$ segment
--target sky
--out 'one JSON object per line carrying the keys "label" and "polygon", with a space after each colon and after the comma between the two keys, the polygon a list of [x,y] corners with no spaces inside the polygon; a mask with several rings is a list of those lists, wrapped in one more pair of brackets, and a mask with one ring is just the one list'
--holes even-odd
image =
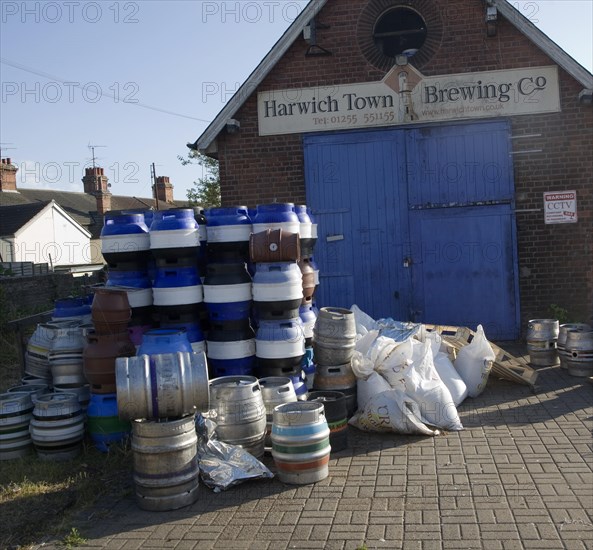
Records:
{"label": "sky", "polygon": [[[82,192],[81,176],[93,160],[89,145],[93,145],[97,164],[104,167],[115,195],[151,197],[150,165],[154,162],[157,175],[170,176],[176,199],[184,199],[188,188],[202,175],[198,166],[182,166],[177,157],[187,155],[186,143],[195,141],[305,6],[308,0],[209,1],[181,0],[21,1],[0,0],[0,145],[2,157],[11,157],[18,167],[17,186]],[[593,71],[593,0],[512,0],[512,4],[589,71]]]}

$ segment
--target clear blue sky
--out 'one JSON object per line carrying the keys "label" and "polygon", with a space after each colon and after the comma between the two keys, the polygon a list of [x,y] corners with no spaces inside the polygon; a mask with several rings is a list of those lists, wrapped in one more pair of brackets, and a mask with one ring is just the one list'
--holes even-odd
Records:
{"label": "clear blue sky", "polygon": [[[0,54],[1,62],[0,137],[3,157],[12,157],[20,169],[18,186],[82,191],[81,174],[90,159],[89,143],[104,146],[96,149],[99,164],[105,168],[115,194],[151,197],[149,165],[154,161],[158,175],[168,175],[175,186],[175,197],[181,199],[200,173],[198,167],[182,167],[176,157],[187,153],[186,143],[196,139],[307,3],[307,0],[241,1],[114,0],[57,2],[1,0]],[[593,65],[593,4],[592,0],[556,0],[512,1],[513,5],[591,72]]]}

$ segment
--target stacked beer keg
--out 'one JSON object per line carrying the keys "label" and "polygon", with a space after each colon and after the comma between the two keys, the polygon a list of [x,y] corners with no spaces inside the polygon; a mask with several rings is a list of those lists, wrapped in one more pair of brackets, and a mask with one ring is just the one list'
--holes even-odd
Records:
{"label": "stacked beer keg", "polygon": [[313,342],[316,371],[314,383],[314,390],[342,392],[346,398],[347,413],[349,417],[353,415],[356,409],[356,391],[357,385],[356,378],[352,370],[351,363],[355,347],[356,337],[356,326],[353,312],[347,309],[326,307],[321,309],[314,328],[314,337]]}
{"label": "stacked beer keg", "polygon": [[[82,322],[88,320],[90,309],[86,298],[57,299],[50,323],[39,324],[28,342],[25,358],[25,373],[21,385],[10,387],[0,400],[0,424],[0,460],[17,458],[29,452],[33,445],[42,459],[59,460],[73,457],[79,452],[84,430],[85,413],[89,400],[89,387],[83,371],[84,326]],[[80,423],[82,427],[82,436],[72,441],[72,430],[78,433]],[[54,403],[37,405],[41,397]],[[61,403],[65,401],[66,416],[62,417]],[[56,418],[47,413],[46,409],[56,413]]]}
{"label": "stacked beer keg", "polygon": [[253,220],[253,232],[250,242],[250,256],[255,265],[255,274],[253,280],[253,292],[255,315],[258,326],[256,336],[257,373],[260,378],[278,376],[291,378],[298,399],[306,399],[307,388],[302,375],[302,363],[305,352],[305,336],[303,326],[299,313],[299,309],[303,301],[303,276],[297,262],[300,258],[300,222],[292,203],[276,203],[264,205],[258,205],[256,214]]}
{"label": "stacked beer keg", "polygon": [[116,400],[115,362],[117,357],[135,355],[136,348],[129,335],[128,326],[131,316],[127,291],[106,287],[96,289],[92,307],[93,329],[86,332],[86,345],[83,352],[83,360],[84,374],[90,385],[91,396],[87,412],[89,432],[97,448],[106,452],[111,444],[125,441],[130,431],[129,425],[119,422],[113,405]]}
{"label": "stacked beer keg", "polygon": [[209,392],[206,356],[204,352],[194,352],[184,331],[158,329],[146,333],[138,357],[128,358],[122,357],[116,360],[117,406],[120,421],[131,421],[135,492],[138,505],[145,510],[160,511],[171,510],[192,504],[198,497],[198,483],[197,438],[195,427],[195,411],[206,412],[209,408]]}
{"label": "stacked beer keg", "polygon": [[69,321],[76,322],[79,324],[91,323],[91,311],[92,295],[80,297],[72,297],[56,300],[54,304],[54,309],[52,312],[52,322],[59,321]]}
{"label": "stacked beer keg", "polygon": [[101,234],[101,248],[103,256],[108,266],[108,278],[105,286],[125,289],[128,295],[128,299],[131,310],[131,317],[129,323],[130,337],[136,346],[140,345],[142,334],[152,326],[152,307],[153,303],[152,288],[152,282],[149,273],[149,264],[151,260],[149,228],[146,222],[151,220],[152,211],[140,212],[108,212],[105,217],[105,222]]}
{"label": "stacked beer keg", "polygon": [[198,258],[200,243],[200,230],[193,209],[174,209],[155,212],[150,231],[150,247],[156,264],[153,288],[153,299],[159,326],[163,328],[185,328],[194,350],[198,352],[204,350],[204,336],[201,329],[200,312],[199,308],[203,301],[203,290],[198,265]]}
{"label": "stacked beer keg", "polygon": [[252,300],[252,280],[247,268],[249,240],[252,229],[251,221],[244,206],[213,208],[206,211],[207,249],[208,262],[204,282],[204,301],[208,312],[209,326],[207,345],[207,353],[212,377],[252,375],[255,364],[255,334],[250,321]]}
{"label": "stacked beer keg", "polygon": [[315,372],[314,355],[312,344],[314,326],[317,318],[318,312],[314,302],[314,294],[319,281],[319,270],[314,260],[313,255],[314,248],[317,241],[317,226],[312,220],[306,205],[295,205],[294,210],[298,217],[300,224],[299,229],[301,252],[299,263],[303,281],[303,300],[299,312],[303,325],[305,337],[305,354],[303,358],[302,367],[308,390],[313,388]]}
{"label": "stacked beer keg", "polygon": [[53,388],[55,393],[71,393],[76,395],[84,414],[89,403],[90,397],[90,387],[84,373],[83,352],[86,342],[86,332],[91,325],[77,325],[68,327],[61,327],[53,333],[54,337],[48,354],[48,358],[51,371]]}

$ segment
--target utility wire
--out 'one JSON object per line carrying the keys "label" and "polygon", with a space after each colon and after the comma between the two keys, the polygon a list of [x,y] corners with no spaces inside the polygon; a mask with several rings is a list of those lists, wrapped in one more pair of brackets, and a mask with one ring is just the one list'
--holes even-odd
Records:
{"label": "utility wire", "polygon": [[[101,97],[105,97],[116,100],[118,102],[136,106],[162,113],[170,115],[202,122],[210,124],[211,120],[202,119],[152,106],[139,102],[130,102],[120,101],[114,94],[104,93],[99,87],[99,93]],[[56,81],[65,84],[72,84],[76,81],[61,78],[23,65],[9,60],[3,57],[0,57],[0,63],[7,65],[12,67],[47,79]]]}

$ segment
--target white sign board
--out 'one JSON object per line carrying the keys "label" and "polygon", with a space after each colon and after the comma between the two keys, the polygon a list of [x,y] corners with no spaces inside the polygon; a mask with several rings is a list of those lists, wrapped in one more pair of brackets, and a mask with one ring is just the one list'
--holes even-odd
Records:
{"label": "white sign board", "polygon": [[578,221],[577,208],[577,200],[576,191],[561,191],[559,192],[544,192],[544,199],[545,224],[575,223]]}
{"label": "white sign board", "polygon": [[381,81],[354,84],[266,91],[258,93],[259,136],[397,125],[413,123],[556,112],[561,111],[557,67],[553,66],[426,77],[411,65],[394,67]]}

